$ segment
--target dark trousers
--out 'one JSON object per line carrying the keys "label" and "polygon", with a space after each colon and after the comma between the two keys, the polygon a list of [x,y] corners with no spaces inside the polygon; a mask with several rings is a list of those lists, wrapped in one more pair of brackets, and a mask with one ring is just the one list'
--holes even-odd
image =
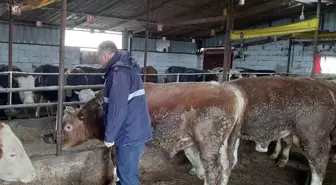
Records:
{"label": "dark trousers", "polygon": [[116,148],[117,156],[117,175],[119,179],[119,183],[122,185],[139,185],[139,179],[138,175],[139,165],[140,158],[143,152],[144,148],[144,144],[137,144],[135,145],[130,145],[118,147]]}

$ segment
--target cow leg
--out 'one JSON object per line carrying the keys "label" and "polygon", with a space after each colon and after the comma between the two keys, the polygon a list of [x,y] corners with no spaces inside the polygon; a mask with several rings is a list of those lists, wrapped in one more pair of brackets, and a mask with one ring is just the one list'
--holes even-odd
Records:
{"label": "cow leg", "polygon": [[[330,113],[330,110],[327,108],[321,109],[315,111],[308,116],[301,120],[296,125],[298,131],[297,133],[300,138],[300,143],[302,146],[305,155],[309,163],[311,174],[311,178],[310,185],[322,185],[326,172],[327,165],[329,161],[329,154],[331,147],[330,133],[325,130],[325,128],[321,128],[321,125],[325,126],[329,126],[333,125],[334,113]],[[295,144],[296,140],[295,137],[293,137]]]}
{"label": "cow leg", "polygon": [[281,151],[281,139],[278,139],[276,143],[276,147],[275,147],[274,151],[270,156],[271,159],[276,160],[278,157]]}
{"label": "cow leg", "polygon": [[257,142],[256,145],[255,150],[261,153],[264,153],[268,151],[268,147],[270,143],[271,142],[265,142],[261,143]]}
{"label": "cow leg", "polygon": [[288,135],[287,137],[283,139],[284,143],[285,143],[285,147],[283,148],[282,155],[281,155],[279,160],[277,164],[277,166],[283,168],[281,167],[285,167],[285,166],[288,161],[289,157],[289,153],[291,148],[293,144],[293,137],[292,135]]}
{"label": "cow leg", "polygon": [[[35,117],[39,118],[38,117],[40,116],[40,108],[42,107],[37,107],[35,113]],[[43,96],[40,96],[40,100],[39,103],[43,103],[44,99]]]}
{"label": "cow leg", "polygon": [[[51,112],[50,109],[52,107],[48,106],[46,107],[47,115],[50,116],[51,116],[50,113]],[[47,102],[48,103],[50,103],[49,99]]]}
{"label": "cow leg", "polygon": [[24,108],[25,115],[29,118],[30,118],[28,111],[28,108]]}
{"label": "cow leg", "polygon": [[326,138],[320,141],[310,141],[306,147],[304,146],[304,150],[306,151],[306,155],[308,159],[310,168],[311,170],[311,181],[310,185],[322,185],[323,180],[325,176],[326,172],[327,165],[329,160],[330,140],[328,136]]}
{"label": "cow leg", "polygon": [[[204,168],[204,185],[227,185],[228,183],[230,174],[233,167],[237,161],[237,152],[239,144],[238,135],[235,133],[231,134],[233,129],[230,129],[234,124],[228,120],[228,121],[223,124],[224,129],[219,129],[220,131],[216,133],[211,132],[196,139],[197,143],[199,144],[201,160]],[[237,133],[239,129],[237,127]],[[219,135],[216,134],[219,133]]]}
{"label": "cow leg", "polygon": [[199,151],[196,146],[192,146],[184,150],[186,156],[192,165],[193,166],[191,170],[190,169],[189,174],[194,175],[195,175],[199,178],[203,180],[204,178],[204,169],[202,165],[202,163],[200,157]]}

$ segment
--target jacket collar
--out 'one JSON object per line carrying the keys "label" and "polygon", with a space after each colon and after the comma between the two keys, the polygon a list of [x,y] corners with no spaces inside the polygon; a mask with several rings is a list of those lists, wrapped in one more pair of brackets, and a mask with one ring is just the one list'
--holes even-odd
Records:
{"label": "jacket collar", "polygon": [[107,67],[109,70],[115,66],[113,65],[117,64],[115,63],[118,62],[122,54],[120,52],[116,52],[112,58],[110,60],[107,65]]}
{"label": "jacket collar", "polygon": [[115,65],[119,60],[122,54],[120,52],[116,52],[112,58],[111,58],[106,67],[106,72],[104,76],[105,78],[106,79],[109,73],[114,67]]}

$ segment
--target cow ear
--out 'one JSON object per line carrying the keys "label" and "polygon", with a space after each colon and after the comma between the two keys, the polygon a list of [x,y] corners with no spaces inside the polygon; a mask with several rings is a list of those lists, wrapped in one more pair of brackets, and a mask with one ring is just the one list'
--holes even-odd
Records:
{"label": "cow ear", "polygon": [[74,91],[78,96],[80,92],[78,91]]}
{"label": "cow ear", "polygon": [[80,110],[78,114],[78,118],[81,120],[84,120],[86,118],[86,114],[87,114],[85,110],[81,109],[83,110]]}
{"label": "cow ear", "polygon": [[96,95],[101,91],[94,91],[95,95]]}

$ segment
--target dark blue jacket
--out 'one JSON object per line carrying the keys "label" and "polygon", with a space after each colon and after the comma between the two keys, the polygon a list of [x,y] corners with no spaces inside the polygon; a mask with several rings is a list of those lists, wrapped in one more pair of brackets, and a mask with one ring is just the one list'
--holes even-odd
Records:
{"label": "dark blue jacket", "polygon": [[115,142],[115,146],[121,146],[133,144],[144,143],[150,141],[152,137],[152,133],[149,112],[143,84],[140,74],[141,70],[134,58],[127,54],[123,54],[118,51],[109,62],[107,66],[107,71],[105,75],[104,103],[103,105],[106,131],[105,132],[105,141],[110,143]]}

